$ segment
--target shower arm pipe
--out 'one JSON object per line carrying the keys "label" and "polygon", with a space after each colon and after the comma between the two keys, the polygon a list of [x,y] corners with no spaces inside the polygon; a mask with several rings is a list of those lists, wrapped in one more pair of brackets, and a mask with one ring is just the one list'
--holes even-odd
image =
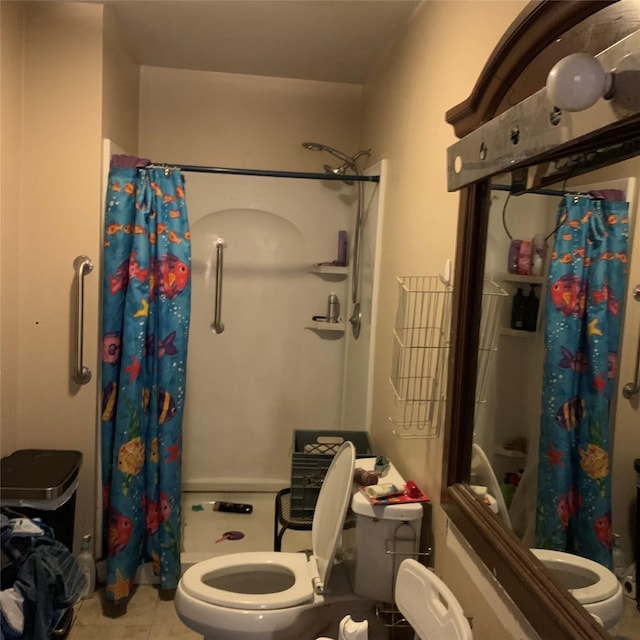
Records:
{"label": "shower arm pipe", "polygon": [[216,258],[215,286],[214,299],[214,318],[210,326],[211,331],[217,335],[222,333],[225,327],[221,320],[222,292],[223,262],[223,252],[226,247],[226,241],[222,238],[217,238],[215,242]]}
{"label": "shower arm pipe", "polygon": [[91,259],[82,255],[75,258],[73,265],[76,275],[77,303],[77,322],[75,370],[73,374],[74,379],[79,385],[84,385],[90,382],[92,375],[91,370],[83,364],[84,321],[84,276],[89,274],[93,269],[93,265]]}
{"label": "shower arm pipe", "polygon": [[[309,179],[344,182],[344,176],[332,175],[333,174],[289,171],[267,170],[235,168],[230,168],[210,166],[188,165],[170,164],[166,163],[160,164],[154,163],[146,166],[145,168],[158,168],[167,170],[178,169],[184,172],[204,173],[266,177]],[[371,182],[378,183],[380,179],[380,175],[350,175],[349,180],[360,182]]]}
{"label": "shower arm pipe", "polygon": [[358,196],[355,231],[355,237],[353,259],[353,274],[352,297],[352,303],[355,304],[359,303],[360,292],[361,250],[363,219],[364,215],[363,211],[364,205],[364,199],[363,186],[360,182],[358,185]]}

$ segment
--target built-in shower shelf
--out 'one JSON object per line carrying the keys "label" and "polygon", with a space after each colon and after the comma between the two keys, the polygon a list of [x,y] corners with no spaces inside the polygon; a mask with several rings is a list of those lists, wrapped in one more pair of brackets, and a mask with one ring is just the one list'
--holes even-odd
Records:
{"label": "built-in shower shelf", "polygon": [[518,450],[502,448],[498,448],[495,453],[500,456],[504,457],[513,458],[526,458],[528,453]]}
{"label": "built-in shower shelf", "polygon": [[509,273],[504,273],[499,275],[499,279],[503,282],[507,282],[525,284],[538,285],[543,285],[546,281],[546,276],[522,275],[515,274]]}
{"label": "built-in shower shelf", "polygon": [[519,330],[503,327],[505,328],[501,328],[499,332],[501,336],[506,336],[510,337],[530,339],[534,338],[537,334],[537,332],[523,330]]}
{"label": "built-in shower shelf", "polygon": [[342,333],[346,332],[345,331],[345,322],[332,322],[312,321],[305,327],[315,331],[323,332]]}
{"label": "built-in shower shelf", "polygon": [[327,265],[321,264],[313,264],[310,272],[320,276],[339,276],[340,278],[344,278],[348,276],[348,267],[346,266]]}

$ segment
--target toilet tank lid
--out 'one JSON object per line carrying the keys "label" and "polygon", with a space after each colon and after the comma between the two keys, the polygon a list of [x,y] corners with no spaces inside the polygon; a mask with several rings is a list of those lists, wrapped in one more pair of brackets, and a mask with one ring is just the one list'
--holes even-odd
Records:
{"label": "toilet tank lid", "polygon": [[353,495],[351,503],[352,511],[357,515],[384,520],[409,521],[417,520],[422,518],[423,510],[422,504],[418,503],[407,503],[388,505],[374,505],[359,491]]}

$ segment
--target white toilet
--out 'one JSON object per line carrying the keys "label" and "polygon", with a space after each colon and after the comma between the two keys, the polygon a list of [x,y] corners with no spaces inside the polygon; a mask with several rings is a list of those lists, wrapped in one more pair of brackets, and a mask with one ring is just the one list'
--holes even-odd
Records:
{"label": "white toilet", "polygon": [[[403,505],[383,506],[367,505],[369,515],[356,514],[356,548],[350,563],[333,564],[352,492],[356,450],[350,442],[345,442],[335,455],[327,472],[317,501],[312,528],[312,554],[308,557],[304,553],[256,552],[222,555],[200,562],[187,569],[179,583],[174,601],[177,614],[184,624],[211,640],[307,640],[322,634],[349,613],[359,620],[371,613],[379,594],[375,587],[382,585],[392,601],[394,574],[401,561],[389,563],[384,541],[399,537],[401,546],[412,537],[412,552],[416,552],[419,544],[422,506],[416,503]],[[375,519],[376,530],[362,545],[358,540],[357,528],[366,529],[362,522]],[[411,536],[404,534],[408,523],[413,532]],[[359,503],[363,496],[355,494],[353,504]],[[357,578],[362,571],[366,571],[368,578]],[[381,553],[383,557],[375,560],[372,555]],[[349,580],[347,567],[353,577]]]}
{"label": "white toilet", "polygon": [[622,586],[614,574],[604,566],[589,559],[564,552],[544,549],[531,549],[532,553],[539,559],[562,585],[586,608],[588,612],[599,620],[605,629],[609,629],[617,623],[622,615],[624,606]]}
{"label": "white toilet", "polygon": [[[622,586],[614,574],[604,566],[591,560],[566,552],[534,548],[530,550],[550,571],[563,586],[586,608],[588,612],[599,620],[606,630],[616,624],[622,615],[624,606]],[[484,452],[479,445],[473,443],[472,454],[472,472],[475,477],[475,481],[487,487],[490,494],[496,498],[499,516],[504,522],[506,526],[511,527],[506,505],[492,467]]]}

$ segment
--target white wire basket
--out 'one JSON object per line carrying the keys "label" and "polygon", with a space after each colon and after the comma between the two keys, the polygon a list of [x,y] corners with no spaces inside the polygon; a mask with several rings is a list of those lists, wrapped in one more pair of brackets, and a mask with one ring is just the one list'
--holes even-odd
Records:
{"label": "white wire basket", "polygon": [[451,311],[451,298],[452,288],[438,276],[404,276],[398,278],[398,303],[394,333],[391,382],[395,400],[394,415],[389,418],[394,426],[394,432],[398,437],[415,438],[435,437],[444,416],[445,400],[446,367]]}
{"label": "white wire basket", "polygon": [[[447,366],[451,317],[452,287],[438,276],[404,276],[398,278],[398,303],[394,333],[392,368],[390,379],[395,401],[394,414],[388,418],[394,426],[394,434],[401,438],[436,438],[445,419]],[[507,293],[491,280],[484,283],[481,322],[476,401],[483,401],[487,377],[491,365],[492,355],[497,349],[497,334],[500,302]]]}

